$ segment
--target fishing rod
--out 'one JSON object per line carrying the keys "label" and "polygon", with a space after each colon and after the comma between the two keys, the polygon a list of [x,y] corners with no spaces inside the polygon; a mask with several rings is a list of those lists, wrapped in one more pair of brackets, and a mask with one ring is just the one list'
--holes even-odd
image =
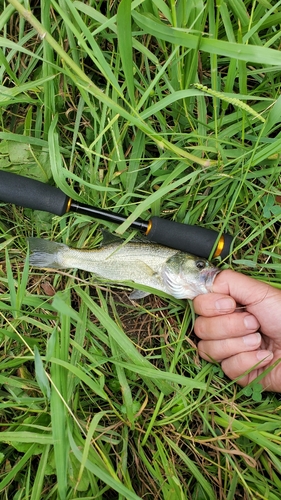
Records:
{"label": "fishing rod", "polygon": [[[74,200],[69,197],[60,189],[30,178],[4,171],[0,171],[0,201],[13,204],[27,208],[49,212],[61,216],[70,212],[74,212],[90,216],[94,219],[107,221],[119,224],[123,222],[128,218],[125,215],[91,206]],[[150,220],[146,221],[138,219],[131,223],[131,227],[138,230],[144,234],[148,240],[169,247],[182,251],[191,253],[200,257],[208,258],[213,249],[215,249],[213,256],[224,258],[229,254],[233,237],[228,234],[224,234],[219,237],[219,233],[213,230],[198,226],[179,223],[158,217],[153,216]]]}

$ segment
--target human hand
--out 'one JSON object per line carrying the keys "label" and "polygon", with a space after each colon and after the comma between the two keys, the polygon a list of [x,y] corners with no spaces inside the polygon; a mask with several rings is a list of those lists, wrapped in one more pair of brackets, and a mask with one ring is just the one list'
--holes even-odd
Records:
{"label": "human hand", "polygon": [[[237,272],[229,270],[225,270],[218,274],[213,285],[213,293],[197,296],[193,302],[195,312],[200,316],[196,318],[194,329],[197,336],[201,339],[198,344],[199,355],[206,360],[220,362],[223,371],[231,379],[239,378],[238,383],[243,386],[247,385],[267,368],[281,358],[281,291],[271,286]],[[266,390],[281,392],[281,362],[264,376],[260,382]],[[246,372],[252,369],[249,374],[242,376]]]}

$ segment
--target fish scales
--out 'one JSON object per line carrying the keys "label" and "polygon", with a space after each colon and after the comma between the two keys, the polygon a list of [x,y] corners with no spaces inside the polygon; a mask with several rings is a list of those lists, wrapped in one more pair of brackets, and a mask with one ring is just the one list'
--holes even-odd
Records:
{"label": "fish scales", "polygon": [[[78,268],[93,273],[101,278],[112,281],[116,283],[131,282],[150,287],[154,289],[168,293],[177,298],[193,298],[200,293],[207,293],[211,290],[213,281],[219,270],[206,260],[177,250],[150,243],[130,242],[126,244],[112,243],[93,250],[86,250],[72,249],[62,244],[30,237],[29,241],[31,253],[30,258],[30,264],[37,267],[66,268]],[[150,293],[138,291],[133,293],[135,299]]]}
{"label": "fish scales", "polygon": [[78,268],[87,271],[114,282],[131,281],[147,286],[159,289],[160,284],[159,279],[159,275],[161,268],[166,259],[178,252],[172,249],[161,247],[157,245],[145,245],[129,243],[123,246],[113,245],[108,245],[92,251],[71,249],[67,247],[59,253],[59,263],[62,268]]}

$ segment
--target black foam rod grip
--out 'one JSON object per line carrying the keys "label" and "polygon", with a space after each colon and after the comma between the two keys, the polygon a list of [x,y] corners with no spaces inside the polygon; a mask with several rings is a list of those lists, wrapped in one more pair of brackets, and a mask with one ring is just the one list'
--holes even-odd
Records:
{"label": "black foam rod grip", "polygon": [[231,243],[233,238],[228,234],[224,234],[219,239],[219,233],[213,230],[198,226],[188,225],[157,217],[152,217],[150,221],[150,225],[146,234],[148,239],[162,245],[167,246],[208,259],[213,249],[214,250],[213,255],[225,258],[230,252]]}
{"label": "black foam rod grip", "polygon": [[66,212],[69,199],[61,190],[57,188],[33,179],[32,179],[8,172],[0,171],[0,201],[36,210],[46,211],[58,215],[62,215]]}

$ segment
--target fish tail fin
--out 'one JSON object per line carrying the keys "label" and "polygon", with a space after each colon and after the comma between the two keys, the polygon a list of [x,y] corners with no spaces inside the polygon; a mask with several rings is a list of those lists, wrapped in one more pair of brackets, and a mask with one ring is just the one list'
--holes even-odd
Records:
{"label": "fish tail fin", "polygon": [[43,239],[30,237],[27,240],[29,244],[30,252],[29,262],[31,266],[47,268],[60,268],[62,267],[58,260],[59,253],[63,250],[68,249],[66,245]]}

